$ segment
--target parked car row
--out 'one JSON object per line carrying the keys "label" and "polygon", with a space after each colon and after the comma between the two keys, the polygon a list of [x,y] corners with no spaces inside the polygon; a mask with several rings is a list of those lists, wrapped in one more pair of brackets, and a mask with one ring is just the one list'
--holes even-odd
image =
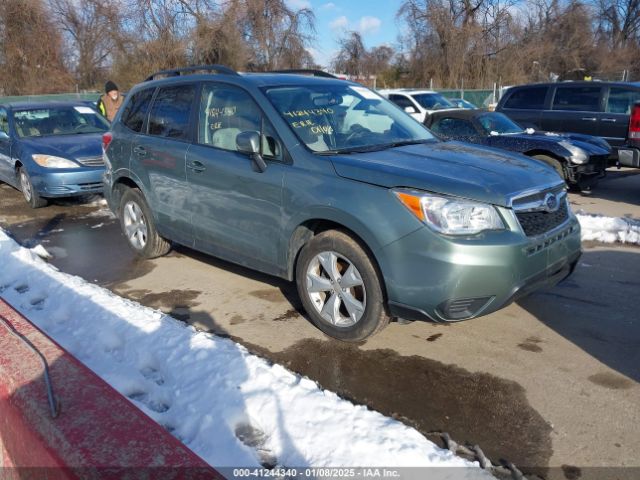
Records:
{"label": "parked car row", "polygon": [[[589,190],[611,165],[640,167],[640,83],[608,82],[565,82],[511,87],[506,90],[495,110],[507,116],[499,117],[482,110],[466,114],[455,108],[467,108],[459,99],[441,99],[437,92],[413,89],[382,90],[381,93],[444,138],[476,143],[523,153],[552,165],[569,186],[574,186],[583,191]],[[419,106],[418,97],[423,105],[432,105],[430,111]],[[498,122],[499,128],[491,128],[491,118]]]}
{"label": "parked car row", "polygon": [[606,82],[563,82],[561,83],[537,84],[512,87],[507,90],[498,103],[496,110],[503,113],[525,126],[531,126],[540,130],[577,133],[601,137],[613,146],[614,152],[614,160],[623,166],[640,167],[640,83]]}
{"label": "parked car row", "polygon": [[592,187],[607,167],[611,149],[607,142],[598,137],[576,134],[563,134],[525,129],[502,113],[479,110],[462,109],[435,112],[426,119],[425,125],[443,138],[479,144],[487,146],[521,153],[551,165],[569,185],[574,185],[583,191]]}
{"label": "parked car row", "polygon": [[[222,66],[198,67],[159,72],[132,89],[110,127],[92,107],[82,103],[0,105],[0,179],[20,189],[32,208],[42,206],[48,198],[102,191],[119,220],[128,245],[141,257],[152,258],[167,253],[174,242],[294,282],[309,319],[326,334],[345,341],[361,341],[383,328],[391,318],[452,322],[484,316],[539,288],[554,285],[571,274],[581,253],[580,228],[567,200],[566,183],[587,189],[605,170],[611,150],[607,141],[590,135],[550,133],[519,124],[505,114],[524,101],[515,86],[500,103],[504,113],[462,108],[434,91],[404,89],[375,92],[355,83],[322,76],[285,73],[241,74]],[[568,86],[547,86],[544,102],[556,102],[555,91]],[[614,102],[609,89],[601,103]]]}

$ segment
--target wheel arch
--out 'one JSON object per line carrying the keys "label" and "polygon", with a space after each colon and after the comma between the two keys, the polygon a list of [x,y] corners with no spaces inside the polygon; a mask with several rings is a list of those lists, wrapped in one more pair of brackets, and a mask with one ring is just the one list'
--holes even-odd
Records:
{"label": "wheel arch", "polygon": [[303,247],[314,237],[323,232],[331,230],[336,230],[341,231],[352,237],[371,259],[374,267],[380,279],[383,296],[386,303],[387,299],[386,284],[380,263],[377,258],[373,249],[365,239],[366,235],[358,232],[352,228],[348,227],[342,222],[321,217],[306,220],[300,223],[294,230],[290,238],[287,259],[287,267],[286,278],[291,281],[295,281],[295,273],[296,265]]}
{"label": "wheel arch", "polygon": [[538,148],[534,148],[523,153],[527,156],[532,157],[536,155],[542,155],[550,157],[555,159],[559,161],[564,165],[568,162],[567,158],[557,153],[550,150]]}
{"label": "wheel arch", "polygon": [[138,179],[131,175],[132,172],[128,171],[122,171],[113,181],[109,188],[110,188],[108,203],[114,213],[117,215],[119,210],[121,198],[124,193],[126,188],[138,189],[146,199],[147,193],[143,187],[143,183]]}

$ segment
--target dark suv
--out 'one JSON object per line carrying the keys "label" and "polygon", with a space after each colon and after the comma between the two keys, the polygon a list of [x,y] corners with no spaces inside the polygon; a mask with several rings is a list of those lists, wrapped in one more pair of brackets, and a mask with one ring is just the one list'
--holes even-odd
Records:
{"label": "dark suv", "polygon": [[541,130],[578,133],[599,136],[605,139],[614,149],[613,159],[625,166],[640,167],[640,143],[636,139],[635,131],[630,131],[632,127],[631,115],[640,117],[640,109],[634,115],[634,104],[640,101],[640,83],[606,82],[562,82],[556,83],[523,85],[508,88],[495,109],[507,115],[524,126],[532,126]]}
{"label": "dark suv", "polygon": [[175,242],[266,273],[293,280],[311,321],[325,333],[343,340],[362,340],[384,327],[391,317],[459,321],[493,312],[532,290],[557,283],[571,273],[581,252],[579,225],[569,206],[564,183],[552,167],[520,155],[454,142],[443,142],[391,102],[359,84],[335,79],[286,74],[239,74],[225,67],[211,66],[205,74],[182,75],[204,67],[163,73],[170,78],[150,80],[134,87],[112,124],[112,131],[104,136],[105,196],[118,217],[129,244],[140,256],[153,257],[166,253]]}

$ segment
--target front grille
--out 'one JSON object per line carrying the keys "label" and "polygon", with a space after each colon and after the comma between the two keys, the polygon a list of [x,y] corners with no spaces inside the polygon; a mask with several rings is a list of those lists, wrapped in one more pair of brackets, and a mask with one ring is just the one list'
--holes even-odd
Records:
{"label": "front grille", "polygon": [[534,210],[540,207],[544,201],[545,197],[548,193],[553,193],[559,198],[565,195],[565,185],[559,185],[549,189],[543,190],[517,197],[512,200],[512,208],[517,211],[520,210],[527,210],[529,211]]}
{"label": "front grille", "polygon": [[78,158],[78,160],[82,165],[87,166],[93,167],[102,166],[104,165],[104,161],[102,156],[98,156],[96,157],[86,157]]}
{"label": "front grille", "polygon": [[102,188],[103,185],[102,182],[95,182],[93,183],[85,183],[79,184],[80,189],[84,191],[97,189]]}
{"label": "front grille", "polygon": [[516,212],[516,215],[525,235],[531,237],[540,235],[548,232],[561,225],[568,219],[569,215],[567,202],[564,198],[560,203],[558,210],[554,212],[539,211],[527,212]]}

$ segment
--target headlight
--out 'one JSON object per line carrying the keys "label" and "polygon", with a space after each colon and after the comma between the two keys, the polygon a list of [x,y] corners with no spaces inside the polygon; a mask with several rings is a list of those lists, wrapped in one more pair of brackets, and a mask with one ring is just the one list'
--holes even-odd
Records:
{"label": "headlight", "polygon": [[586,152],[582,149],[566,141],[561,141],[559,144],[569,151],[571,155],[570,159],[572,163],[579,164],[585,164],[588,160],[588,156]]}
{"label": "headlight", "polygon": [[70,160],[65,158],[47,155],[41,154],[35,154],[31,156],[35,162],[39,165],[46,168],[55,168],[59,169],[66,168],[78,168],[81,166],[76,163]]}
{"label": "headlight", "polygon": [[467,235],[474,234],[487,230],[502,230],[506,228],[504,222],[493,205],[457,198],[434,195],[412,190],[402,190],[394,190],[394,193],[401,202],[407,208],[419,219],[437,232],[452,235]]}

